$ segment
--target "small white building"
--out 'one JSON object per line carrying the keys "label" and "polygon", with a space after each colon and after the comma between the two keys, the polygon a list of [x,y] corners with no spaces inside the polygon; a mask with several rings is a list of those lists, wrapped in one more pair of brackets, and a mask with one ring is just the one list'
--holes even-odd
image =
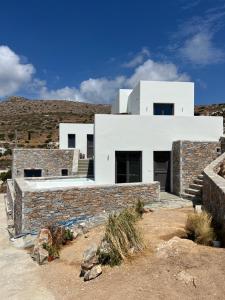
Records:
{"label": "small white building", "polygon": [[2,155],[6,152],[6,148],[2,147],[0,147],[0,154]]}
{"label": "small white building", "polygon": [[173,142],[181,140],[212,142],[217,142],[223,134],[223,117],[198,116],[194,116],[194,83],[189,82],[140,81],[136,87],[132,90],[119,90],[119,94],[112,106],[112,115],[95,115],[95,120],[94,125],[90,124],[60,124],[60,149],[79,148],[84,157],[90,158],[94,155],[95,182],[98,184],[108,184],[132,182],[143,182],[147,183],[155,180],[159,181],[163,190],[171,191],[172,183],[172,169],[171,165],[173,152],[172,149]]}

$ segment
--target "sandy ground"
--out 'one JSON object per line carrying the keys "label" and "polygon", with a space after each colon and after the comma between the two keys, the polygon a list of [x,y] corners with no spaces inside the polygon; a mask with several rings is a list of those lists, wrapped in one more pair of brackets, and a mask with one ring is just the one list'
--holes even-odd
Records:
{"label": "sandy ground", "polygon": [[[145,215],[139,224],[145,240],[147,249],[143,254],[115,268],[104,267],[102,275],[94,280],[86,282],[79,278],[80,264],[83,252],[88,246],[99,241],[103,234],[103,227],[99,227],[90,231],[86,237],[82,236],[67,246],[63,248],[59,259],[40,267],[33,263],[25,251],[15,249],[7,242],[7,237],[2,220],[2,202],[1,204],[0,267],[4,275],[0,279],[0,289],[4,296],[2,299],[61,299],[69,300],[76,299],[114,299],[211,299],[225,299],[225,249],[219,249],[201,246],[197,246],[191,242],[180,252],[176,252],[168,257],[160,257],[156,256],[158,246],[175,235],[182,236],[186,217],[193,208],[171,209],[162,209]],[[194,282],[188,283],[178,279],[178,275],[182,270],[194,277]]]}

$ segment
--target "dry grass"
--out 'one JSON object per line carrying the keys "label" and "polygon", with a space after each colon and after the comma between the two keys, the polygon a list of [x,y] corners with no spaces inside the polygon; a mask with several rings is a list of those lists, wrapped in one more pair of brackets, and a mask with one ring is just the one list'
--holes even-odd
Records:
{"label": "dry grass", "polygon": [[141,234],[136,225],[138,218],[136,213],[134,209],[126,209],[117,215],[115,214],[109,216],[105,231],[105,235],[103,240],[107,242],[108,246],[108,252],[103,254],[103,256],[100,255],[100,261],[105,261],[103,262],[111,265],[111,266],[119,264],[130,255],[131,249],[135,252],[141,251],[144,247],[143,246],[143,242]]}
{"label": "dry grass", "polygon": [[214,240],[215,236],[214,230],[213,229],[211,225],[212,221],[212,217],[207,213],[206,212],[202,212],[198,214],[197,213],[193,213],[189,214],[187,219],[185,228],[187,232],[189,238],[199,244],[208,245],[212,245],[212,241]]}

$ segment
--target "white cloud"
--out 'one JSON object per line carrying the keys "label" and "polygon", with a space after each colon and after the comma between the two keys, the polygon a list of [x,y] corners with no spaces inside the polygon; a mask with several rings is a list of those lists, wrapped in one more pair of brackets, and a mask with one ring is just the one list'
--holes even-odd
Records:
{"label": "white cloud", "polygon": [[130,61],[123,64],[122,66],[128,68],[133,68],[141,64],[144,60],[150,56],[150,54],[149,50],[145,47],[143,47],[141,51],[134,56]]}
{"label": "white cloud", "polygon": [[180,73],[177,68],[175,64],[171,63],[155,62],[153,60],[149,59],[146,61],[141,65],[136,68],[133,75],[129,78],[127,80],[127,85],[130,87],[134,87],[140,79],[141,80],[153,80],[158,81],[162,80],[169,81],[189,81],[190,79],[188,75],[184,73]]}
{"label": "white cloud", "polygon": [[183,46],[179,50],[179,51],[183,58],[184,58],[190,62],[197,64],[205,65],[210,64],[214,64],[220,62],[224,60],[224,54],[222,50],[213,45],[212,39],[212,35],[207,32],[202,32],[196,34],[190,38],[186,40]]}
{"label": "white cloud", "polygon": [[129,77],[122,76],[118,76],[113,79],[101,78],[89,79],[84,81],[80,84],[79,88],[71,87],[65,87],[60,89],[54,90],[48,90],[47,86],[42,86],[40,90],[40,97],[46,99],[63,99],[83,101],[97,103],[109,103],[114,100],[119,88],[133,88],[137,84],[139,80],[154,80],[183,81],[189,81],[190,79],[188,75],[184,73],[180,73],[177,67],[172,63],[155,62],[149,59],[135,69],[133,74]]}
{"label": "white cloud", "polygon": [[35,72],[35,70],[32,64],[26,64],[22,63],[20,57],[8,47],[6,46],[0,46],[0,97],[4,97],[12,94],[15,93],[31,80],[32,76]]}

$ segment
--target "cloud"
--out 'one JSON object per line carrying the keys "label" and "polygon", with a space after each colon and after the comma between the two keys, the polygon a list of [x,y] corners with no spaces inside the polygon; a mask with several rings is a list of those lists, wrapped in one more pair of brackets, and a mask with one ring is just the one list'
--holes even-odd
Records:
{"label": "cloud", "polygon": [[193,36],[189,39],[186,40],[183,46],[184,47],[181,47],[179,51],[182,56],[182,57],[191,62],[197,64],[205,65],[218,63],[224,60],[224,52],[213,44],[212,38],[212,34],[205,32],[201,32],[203,33],[198,33]]}
{"label": "cloud", "polygon": [[19,90],[28,83],[29,83],[32,78],[33,74],[35,73],[35,69],[32,64],[22,63],[21,58],[7,46],[0,46],[0,97],[5,97],[11,95]]}
{"label": "cloud", "polygon": [[141,64],[144,60],[150,56],[150,54],[149,50],[145,47],[143,47],[141,51],[134,56],[130,61],[123,64],[122,66],[128,68],[133,68]]}
{"label": "cloud", "polygon": [[211,8],[205,11],[203,11],[201,16],[195,16],[183,22],[179,26],[178,31],[174,34],[172,38],[172,42],[169,48],[174,52],[178,53],[179,57],[189,63],[200,65],[205,65],[216,64],[220,62],[224,61],[225,55],[225,49],[221,47],[221,49],[216,43],[216,35],[224,26],[225,9],[225,5],[219,5]]}
{"label": "cloud", "polygon": [[133,74],[130,78],[127,79],[127,85],[132,88],[136,85],[139,80],[153,80],[158,81],[162,80],[169,81],[188,81],[191,79],[190,78],[187,74],[178,72],[178,69],[175,64],[171,63],[163,62],[156,62],[150,59],[146,61],[141,65],[136,68]]}
{"label": "cloud", "polygon": [[135,69],[133,73],[130,77],[122,76],[118,76],[113,79],[101,78],[91,78],[82,82],[81,83],[78,88],[74,87],[66,87],[59,89],[53,90],[49,90],[45,85],[41,87],[39,94],[41,98],[46,99],[61,99],[74,100],[86,102],[99,103],[111,103],[115,98],[119,88],[133,88],[137,84],[139,80],[153,80],[182,81],[188,81],[191,79],[187,74],[179,72],[177,67],[173,63],[161,62],[156,62],[149,59]]}

